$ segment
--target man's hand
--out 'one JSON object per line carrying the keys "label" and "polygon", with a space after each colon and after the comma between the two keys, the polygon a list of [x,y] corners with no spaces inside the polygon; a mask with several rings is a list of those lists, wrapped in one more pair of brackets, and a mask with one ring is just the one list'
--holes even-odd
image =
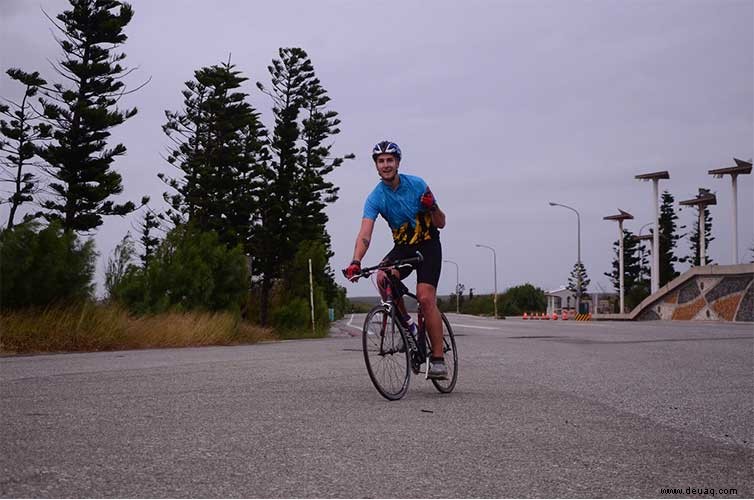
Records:
{"label": "man's hand", "polygon": [[424,211],[433,211],[437,209],[437,204],[431,191],[428,186],[426,190],[421,197],[420,201],[421,207]]}
{"label": "man's hand", "polygon": [[345,277],[350,281],[358,281],[358,275],[361,270],[361,265],[359,260],[353,260],[349,266],[344,270]]}

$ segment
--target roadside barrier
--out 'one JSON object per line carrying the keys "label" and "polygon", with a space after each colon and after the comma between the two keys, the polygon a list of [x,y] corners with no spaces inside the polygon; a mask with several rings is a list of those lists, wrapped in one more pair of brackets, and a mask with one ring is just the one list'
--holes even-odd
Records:
{"label": "roadside barrier", "polygon": [[568,318],[568,316],[565,310],[563,310],[562,313],[562,321],[566,321]]}
{"label": "roadside barrier", "polygon": [[575,318],[576,321],[591,321],[592,317],[591,313],[586,313],[584,314],[577,314]]}

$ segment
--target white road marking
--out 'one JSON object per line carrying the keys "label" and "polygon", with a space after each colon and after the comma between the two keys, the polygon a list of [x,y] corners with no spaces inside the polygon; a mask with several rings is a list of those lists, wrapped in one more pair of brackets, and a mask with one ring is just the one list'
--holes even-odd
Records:
{"label": "white road marking", "polygon": [[362,327],[359,327],[351,324],[354,318],[354,314],[352,314],[347,325],[348,326],[352,328],[356,329],[360,331],[362,330]]}
{"label": "white road marking", "polygon": [[498,330],[501,328],[497,327],[478,326],[474,325],[456,324],[451,323],[451,326],[456,327],[473,328],[477,329],[494,330]]}

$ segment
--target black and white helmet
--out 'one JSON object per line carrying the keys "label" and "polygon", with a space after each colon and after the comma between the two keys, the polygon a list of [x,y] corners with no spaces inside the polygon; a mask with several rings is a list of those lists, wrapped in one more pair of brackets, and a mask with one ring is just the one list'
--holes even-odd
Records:
{"label": "black and white helmet", "polygon": [[400,162],[402,154],[400,147],[396,143],[389,141],[385,140],[378,143],[374,146],[372,154],[373,160],[376,160],[377,156],[381,154],[393,154]]}

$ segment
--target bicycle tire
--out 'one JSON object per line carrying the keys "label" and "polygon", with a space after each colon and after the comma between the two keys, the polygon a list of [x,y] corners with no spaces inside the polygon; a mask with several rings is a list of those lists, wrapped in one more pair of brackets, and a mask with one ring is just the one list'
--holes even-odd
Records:
{"label": "bicycle tire", "polygon": [[367,315],[362,332],[362,345],[365,362],[368,374],[374,386],[382,396],[389,400],[399,400],[407,393],[410,379],[410,368],[409,351],[404,332],[400,327],[393,312],[383,305],[373,308]]}
{"label": "bicycle tire", "polygon": [[443,352],[448,370],[448,378],[444,380],[436,379],[431,379],[433,384],[438,391],[442,393],[448,393],[452,392],[456,384],[458,376],[458,356],[454,334],[451,326],[445,314],[441,312],[441,316],[443,324]]}

